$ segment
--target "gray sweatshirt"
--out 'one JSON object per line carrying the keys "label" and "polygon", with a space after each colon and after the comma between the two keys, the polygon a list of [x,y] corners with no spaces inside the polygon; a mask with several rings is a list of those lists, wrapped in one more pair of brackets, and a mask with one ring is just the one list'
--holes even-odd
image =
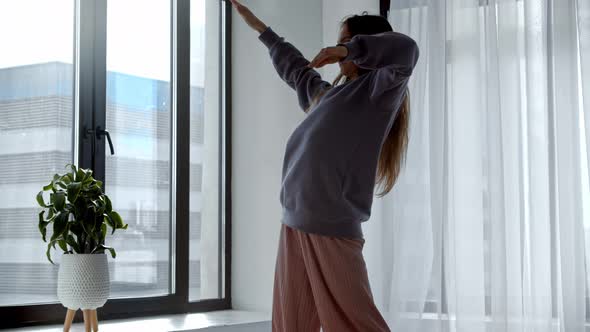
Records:
{"label": "gray sweatshirt", "polygon": [[349,53],[344,61],[352,61],[360,67],[372,70],[356,79],[334,87],[322,79],[318,72],[307,67],[309,63],[296,48],[268,28],[258,37],[268,48],[274,65],[281,78],[296,91],[301,109],[306,110],[316,95],[324,90],[328,90],[293,132],[287,142],[282,173],[282,184],[280,199],[283,209],[282,223],[305,232],[328,236],[351,238],[363,238],[361,223],[369,219],[375,189],[376,173],[381,147],[402,103],[409,78],[418,58],[418,47],[410,37],[396,32],[391,32],[374,35],[358,35],[345,45]]}

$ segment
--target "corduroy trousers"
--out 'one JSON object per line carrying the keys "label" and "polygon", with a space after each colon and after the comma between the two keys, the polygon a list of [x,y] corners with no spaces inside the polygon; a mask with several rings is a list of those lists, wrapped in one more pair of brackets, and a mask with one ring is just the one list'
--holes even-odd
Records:
{"label": "corduroy trousers", "polygon": [[374,332],[391,331],[375,305],[369,284],[366,267],[362,253],[364,239],[350,239],[324,236],[306,233],[282,224],[276,266],[273,296],[272,332],[318,332],[321,326],[323,332]]}

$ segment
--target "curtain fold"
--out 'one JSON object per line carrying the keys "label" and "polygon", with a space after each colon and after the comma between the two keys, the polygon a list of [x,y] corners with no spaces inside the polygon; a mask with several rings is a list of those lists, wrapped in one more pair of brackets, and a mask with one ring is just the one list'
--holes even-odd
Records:
{"label": "curtain fold", "polygon": [[550,107],[550,120],[552,120],[553,140],[550,145],[553,149],[555,173],[554,181],[555,225],[554,235],[558,253],[557,283],[558,313],[559,321],[566,331],[583,330],[585,318],[585,266],[584,247],[581,202],[581,172],[579,107],[578,64],[576,16],[575,1],[560,1],[552,1],[550,6],[552,29],[550,33],[550,51],[553,59],[550,65],[552,77],[550,81],[552,88],[548,92],[553,103]]}
{"label": "curtain fold", "polygon": [[393,191],[385,197],[375,201],[371,221],[364,226],[367,240],[365,255],[375,298],[394,331],[583,331],[587,320],[587,288],[590,278],[587,268],[590,250],[588,158],[590,152],[590,74],[590,2],[586,0],[408,0],[393,7],[389,19],[395,29],[413,37],[420,44],[421,56],[410,83],[411,101],[410,139],[405,167]]}
{"label": "curtain fold", "polygon": [[581,83],[583,99],[583,111],[585,123],[585,134],[587,154],[588,160],[586,165],[590,165],[590,1],[584,0],[576,0],[578,31],[579,51],[581,67]]}
{"label": "curtain fold", "polygon": [[[586,182],[590,181],[588,174],[590,171],[590,82],[590,1],[584,0],[579,0],[576,2],[577,8],[578,37],[579,47],[579,60],[581,68],[580,84],[582,93],[582,100],[581,111],[584,122],[584,131],[585,141],[581,141],[586,144],[586,169],[588,170],[584,175]],[[587,186],[583,196],[582,203],[585,209],[584,211],[585,228],[584,235],[586,253],[590,253],[590,191]],[[586,264],[587,270],[590,265],[590,255],[586,255]],[[590,273],[586,273],[586,285],[590,285]]]}

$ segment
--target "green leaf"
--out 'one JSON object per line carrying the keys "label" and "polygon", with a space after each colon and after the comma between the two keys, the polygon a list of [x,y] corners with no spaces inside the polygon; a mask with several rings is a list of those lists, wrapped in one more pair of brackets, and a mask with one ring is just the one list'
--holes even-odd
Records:
{"label": "green leaf", "polygon": [[83,233],[89,234],[88,233],[85,226],[86,222],[86,220],[85,219],[81,219],[79,220],[77,225],[82,227]]}
{"label": "green leaf", "polygon": [[86,235],[92,238],[95,238],[94,229],[95,224],[94,226],[93,218],[86,218],[88,219],[81,220],[80,223]]}
{"label": "green leaf", "polygon": [[80,249],[77,242],[74,237],[70,234],[68,234],[66,241],[66,242],[76,253],[80,253]]}
{"label": "green leaf", "polygon": [[75,181],[75,177],[77,173],[77,169],[75,165],[69,164],[68,166],[70,167],[71,171],[72,172],[67,173],[68,177],[71,181],[69,182],[73,182]]}
{"label": "green leaf", "polygon": [[55,264],[54,263],[51,258],[51,249],[53,244],[54,246],[55,242],[53,241],[49,243],[47,247],[46,255],[48,259],[51,263],[51,264]]}
{"label": "green leaf", "polygon": [[66,239],[65,241],[62,237],[62,239],[59,239],[58,242],[59,247],[65,252],[69,251],[68,250],[67,245]]}
{"label": "green leaf", "polygon": [[51,217],[46,220],[46,221],[48,224],[54,222],[57,217],[57,216],[59,212],[56,212],[58,213],[51,216]]}
{"label": "green leaf", "polygon": [[80,182],[73,182],[67,185],[67,195],[70,202],[74,203],[78,197],[79,194],[82,186]]}
{"label": "green leaf", "polygon": [[53,189],[53,182],[52,182],[47,185],[43,187],[43,191],[45,191]]}
{"label": "green leaf", "polygon": [[116,227],[117,228],[123,228],[124,224],[122,219],[119,214],[115,211],[112,211],[110,214]]}
{"label": "green leaf", "polygon": [[112,234],[114,234],[116,227],[114,223],[114,222],[109,214],[104,214],[104,220],[109,227],[111,227],[112,231],[111,235]]}
{"label": "green leaf", "polygon": [[100,216],[101,215],[105,212],[106,207],[106,203],[104,199],[104,196],[99,196],[96,202],[97,209],[96,210]]}
{"label": "green leaf", "polygon": [[[96,225],[93,225],[93,227],[90,235],[92,239],[93,239],[97,242],[100,242],[100,237],[101,235],[97,233],[96,229]],[[100,232],[100,229],[99,230]]]}
{"label": "green leaf", "polygon": [[66,196],[65,193],[60,191],[53,194],[53,202],[54,206],[57,211],[61,211],[64,209],[66,200]]}
{"label": "green leaf", "polygon": [[81,183],[85,181],[88,176],[90,171],[82,168],[78,168],[76,175],[76,181]]}
{"label": "green leaf", "polygon": [[105,238],[106,238],[107,230],[107,224],[103,223],[101,227],[101,231],[100,242],[104,242]]}
{"label": "green leaf", "polygon": [[39,230],[42,235],[42,238],[45,243],[46,241],[46,228],[49,223],[44,220],[44,215],[45,211],[41,211],[39,214],[39,221],[38,226]]}
{"label": "green leaf", "polygon": [[69,212],[62,212],[56,217],[54,222],[53,225],[53,232],[54,232],[51,238],[51,241],[53,241],[63,234],[66,229],[69,215]]}
{"label": "green leaf", "polygon": [[83,181],[82,182],[84,186],[90,185],[94,180],[92,177],[87,174]]}
{"label": "green leaf", "polygon": [[[74,247],[75,251],[76,249],[78,253],[83,253],[84,248],[82,242],[84,235],[85,232],[82,226],[78,223],[72,223],[70,226],[70,232],[71,232],[70,236],[73,240],[73,235],[75,235],[75,240],[77,244],[77,247]],[[68,241],[72,241],[69,239],[68,237]]]}
{"label": "green leaf", "polygon": [[101,245],[97,246],[101,249],[104,250],[108,250],[110,253],[112,257],[112,258],[116,258],[116,253],[115,249],[111,247],[105,246],[101,244]]}
{"label": "green leaf", "polygon": [[46,239],[46,234],[47,232],[46,228],[46,224],[45,227],[41,227],[41,225],[39,228],[42,235],[42,238],[43,242],[47,242]]}
{"label": "green leaf", "polygon": [[62,178],[63,183],[67,184],[66,185],[72,182],[73,182],[72,175],[71,177],[70,173],[66,173]]}
{"label": "green leaf", "polygon": [[47,206],[44,201],[43,196],[43,191],[41,191],[37,194],[36,199],[38,204],[42,207],[47,207]]}
{"label": "green leaf", "polygon": [[100,201],[98,200],[91,200],[90,205],[88,207],[93,209],[94,211],[98,211],[97,210],[100,206]]}
{"label": "green leaf", "polygon": [[111,201],[108,196],[104,195],[105,204],[105,208],[107,213],[111,213],[112,211],[112,205]]}

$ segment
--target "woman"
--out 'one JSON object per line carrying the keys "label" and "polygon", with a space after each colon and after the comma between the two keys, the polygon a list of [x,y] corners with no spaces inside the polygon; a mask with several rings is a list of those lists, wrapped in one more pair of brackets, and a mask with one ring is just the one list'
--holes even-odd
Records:
{"label": "woman", "polygon": [[[286,42],[237,0],[231,0],[234,7],[249,26],[260,33],[259,39],[269,49],[273,64],[283,80],[296,90],[300,106],[308,114],[288,140],[284,160],[281,196],[283,215],[275,277],[272,320],[273,331],[292,331],[296,332],[319,331],[321,325],[324,332],[359,331],[389,331],[387,324],[374,304],[362,252],[364,241],[360,223],[369,219],[376,183],[382,186],[381,196],[391,190],[400,170],[407,146],[409,110],[407,84],[418,57],[418,47],[411,38],[393,31],[386,19],[379,16],[364,15],[348,17],[342,24],[337,46],[325,48],[309,63],[296,48]],[[324,81],[314,69],[334,63],[339,63],[341,73],[332,85]]]}

